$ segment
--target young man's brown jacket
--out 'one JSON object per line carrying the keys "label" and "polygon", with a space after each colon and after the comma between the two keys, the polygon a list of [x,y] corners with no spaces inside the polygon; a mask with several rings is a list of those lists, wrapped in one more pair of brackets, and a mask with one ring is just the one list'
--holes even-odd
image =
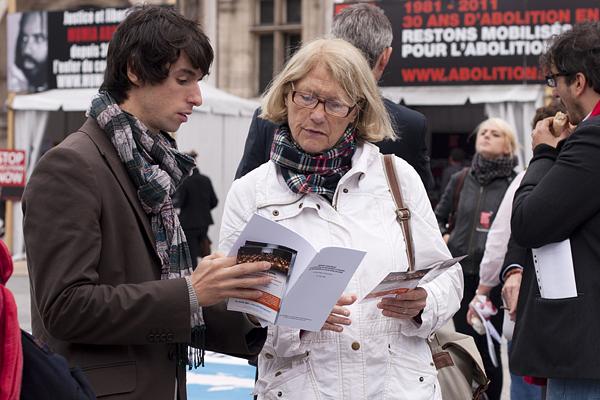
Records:
{"label": "young man's brown jacket", "polygon": [[[30,179],[23,198],[24,228],[28,265],[32,287],[32,332],[69,360],[70,364],[82,367],[98,396],[122,399],[174,399],[177,379],[179,399],[185,399],[185,369],[177,366],[173,357],[174,343],[190,342],[190,303],[185,279],[160,280],[160,263],[154,248],[154,239],[149,221],[137,197],[136,190],[109,139],[93,120],[88,120],[79,131],[73,133],[41,159]],[[263,331],[255,329],[242,314],[225,311],[222,305],[203,309],[207,328],[206,349],[241,355],[252,355],[259,351],[264,339]]]}

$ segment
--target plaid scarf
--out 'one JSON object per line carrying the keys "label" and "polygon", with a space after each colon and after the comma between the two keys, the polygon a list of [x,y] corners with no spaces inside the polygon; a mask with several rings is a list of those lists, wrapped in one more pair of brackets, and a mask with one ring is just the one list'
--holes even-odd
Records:
{"label": "plaid scarf", "polygon": [[298,193],[316,193],[322,195],[331,203],[340,178],[351,168],[351,160],[357,146],[355,135],[355,128],[353,124],[348,125],[344,133],[336,145],[324,152],[316,155],[305,153],[292,137],[288,125],[284,124],[279,127],[274,136],[270,157],[280,168],[282,175],[291,191]]}
{"label": "plaid scarf", "polygon": [[[137,190],[137,195],[143,209],[150,219],[157,253],[161,262],[161,279],[172,279],[185,277],[192,273],[192,262],[186,238],[177,215],[173,207],[172,196],[182,179],[189,175],[194,165],[193,159],[177,150],[175,141],[165,133],[151,134],[146,126],[137,118],[121,109],[108,92],[103,91],[94,97],[87,115],[95,120],[108,136]],[[192,363],[187,355],[187,346],[178,350],[178,360],[184,363]],[[197,333],[199,315],[192,315],[192,331]]]}
{"label": "plaid scarf", "polygon": [[472,161],[471,169],[474,176],[481,186],[485,186],[493,180],[497,178],[503,178],[510,177],[514,172],[513,170],[518,161],[516,157],[512,156],[506,156],[493,159],[487,159],[476,153]]}

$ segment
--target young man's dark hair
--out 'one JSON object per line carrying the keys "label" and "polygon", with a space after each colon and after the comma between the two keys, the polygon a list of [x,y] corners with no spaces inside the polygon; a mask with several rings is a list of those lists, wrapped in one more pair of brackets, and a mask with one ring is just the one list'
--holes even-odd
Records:
{"label": "young man's dark hair", "polygon": [[587,22],[574,25],[571,30],[563,33],[555,38],[547,52],[540,57],[540,63],[542,68],[546,74],[550,75],[552,66],[554,66],[560,75],[565,77],[567,85],[574,81],[576,72],[582,72],[586,77],[589,86],[593,88],[595,92],[600,93],[600,22]]}
{"label": "young man's dark hair", "polygon": [[125,20],[121,23],[110,42],[107,58],[107,65],[101,90],[106,90],[113,96],[117,103],[122,103],[127,97],[127,93],[132,85],[127,73],[129,68],[142,82],[149,84],[158,84],[167,78],[170,65],[176,62],[182,52],[186,53],[194,68],[200,68],[205,75],[209,72],[214,56],[208,37],[202,32],[197,24],[185,18],[170,7],[139,6],[132,9]]}

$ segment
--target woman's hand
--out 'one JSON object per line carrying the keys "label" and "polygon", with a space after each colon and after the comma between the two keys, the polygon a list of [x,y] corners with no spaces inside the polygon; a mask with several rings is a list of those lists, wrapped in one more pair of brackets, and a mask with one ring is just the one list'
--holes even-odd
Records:
{"label": "woman's hand", "polygon": [[384,297],[376,306],[384,311],[381,312],[384,316],[402,319],[411,319],[419,316],[426,304],[427,293],[425,289],[418,287],[401,294],[398,294],[393,297]]}
{"label": "woman's hand", "polygon": [[350,314],[350,310],[344,307],[353,304],[357,300],[357,296],[354,294],[343,294],[336,303],[326,321],[321,329],[322,331],[327,330],[338,332],[343,332],[343,326],[347,326],[351,324],[351,320],[352,319],[348,318]]}
{"label": "woman's hand", "polygon": [[[471,301],[470,304],[476,301],[476,299],[478,295],[483,295],[487,297],[485,298],[489,298],[491,290],[494,288],[489,286],[479,284],[475,295]],[[469,325],[473,325],[473,318],[479,318],[473,308],[469,306],[467,312],[466,318],[467,322]]]}

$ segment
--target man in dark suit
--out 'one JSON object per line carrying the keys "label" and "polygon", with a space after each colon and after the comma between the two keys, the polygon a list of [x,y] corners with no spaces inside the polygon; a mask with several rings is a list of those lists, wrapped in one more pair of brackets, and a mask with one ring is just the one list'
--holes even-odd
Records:
{"label": "man in dark suit", "polygon": [[222,300],[231,296],[256,299],[261,293],[247,288],[261,283],[264,279],[243,277],[268,268],[268,263],[236,264],[233,258],[214,255],[204,258],[194,272],[183,232],[170,197],[181,180],[194,166],[191,158],[177,151],[168,132],[176,131],[202,101],[198,82],[208,71],[214,55],[208,39],[195,23],[182,17],[172,9],[155,6],[141,6],[133,9],[119,26],[109,46],[104,82],[99,93],[92,101],[85,124],[42,158],[31,176],[23,197],[24,227],[28,266],[32,289],[32,332],[74,365],[81,366],[98,397],[116,399],[186,399],[186,365],[201,363],[203,353],[189,346],[203,346],[207,349],[249,356],[259,352],[265,335],[242,314],[224,311]]}
{"label": "man in dark suit", "polygon": [[[587,399],[600,398],[600,347],[598,343],[600,296],[600,140],[600,22],[587,22],[578,25],[554,38],[541,63],[548,84],[567,110],[568,121],[577,126],[574,130],[568,125],[560,126],[552,116],[538,122],[532,134],[533,157],[515,196],[511,224],[513,237],[518,244],[526,248],[536,249],[535,265],[530,254],[524,268],[518,301],[517,316],[510,355],[510,369],[517,374],[548,378],[547,399]],[[562,288],[573,288],[548,295],[549,286],[537,284],[548,276]],[[558,263],[556,254],[562,254],[572,262]],[[551,262],[544,261],[542,253],[550,254]],[[562,242],[562,247],[547,247]]]}
{"label": "man in dark suit", "polygon": [[[180,209],[179,218],[187,240],[189,245],[192,262],[195,269],[198,257],[204,257],[210,254],[210,241],[207,235],[209,226],[214,223],[211,214],[211,210],[217,206],[218,200],[209,177],[200,173],[196,166],[189,177],[185,178],[175,194],[174,200],[175,206]],[[197,155],[196,151],[192,151],[187,154],[195,160]]]}
{"label": "man in dark suit", "polygon": [[[380,80],[389,61],[392,51],[391,45],[393,37],[391,23],[380,8],[366,4],[356,4],[346,8],[333,18],[332,36],[346,40],[362,51],[370,65],[376,80]],[[427,130],[427,123],[425,117],[418,112],[401,105],[394,103],[388,99],[383,99],[398,140],[386,140],[376,143],[383,154],[394,154],[402,158],[415,168],[427,189],[431,188],[433,181],[425,138]],[[258,118],[260,108],[255,112],[247,137],[243,156],[236,172],[236,179],[242,176],[270,159],[270,151],[274,133],[277,128],[275,124]]]}

